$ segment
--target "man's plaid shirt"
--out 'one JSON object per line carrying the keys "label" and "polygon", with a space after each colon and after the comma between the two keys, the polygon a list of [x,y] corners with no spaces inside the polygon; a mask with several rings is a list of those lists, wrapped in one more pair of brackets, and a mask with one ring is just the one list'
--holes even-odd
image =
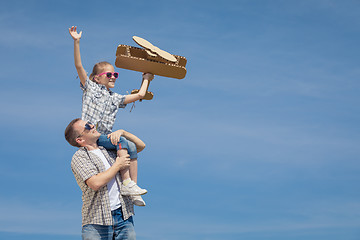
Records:
{"label": "man's plaid shirt", "polygon": [[111,133],[116,117],[119,108],[123,108],[127,105],[123,103],[125,99],[125,95],[121,95],[108,90],[105,86],[96,83],[87,78],[84,86],[81,84],[80,86],[83,91],[82,104],[82,114],[81,118],[85,121],[90,121],[92,124],[97,125],[97,131],[103,134],[107,134]]}
{"label": "man's plaid shirt", "polygon": [[[73,155],[71,163],[71,168],[78,184],[82,192],[82,199],[83,203],[82,210],[82,225],[90,224],[107,225],[113,225],[110,204],[108,190],[106,185],[95,191],[86,185],[85,181],[91,177],[101,172],[105,172],[105,167],[100,158],[93,153],[89,152],[86,148],[82,147]],[[120,195],[120,199],[124,221],[134,214],[134,207],[130,197]],[[107,151],[104,147],[99,146],[100,149],[105,156],[111,166],[115,162],[116,156],[116,151]],[[121,186],[121,182],[119,174],[116,175],[116,180],[119,186]]]}

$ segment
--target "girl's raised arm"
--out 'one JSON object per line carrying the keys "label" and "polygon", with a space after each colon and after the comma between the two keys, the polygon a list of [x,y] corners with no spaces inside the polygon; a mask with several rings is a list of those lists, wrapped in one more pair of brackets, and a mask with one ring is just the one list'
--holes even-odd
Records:
{"label": "girl's raised arm", "polygon": [[77,27],[71,26],[73,27],[69,28],[69,32],[71,36],[74,40],[74,60],[76,69],[82,85],[85,85],[85,82],[87,78],[87,74],[85,70],[82,65],[80,51],[80,40],[82,33],[82,31],[81,30],[78,34],[77,31]]}

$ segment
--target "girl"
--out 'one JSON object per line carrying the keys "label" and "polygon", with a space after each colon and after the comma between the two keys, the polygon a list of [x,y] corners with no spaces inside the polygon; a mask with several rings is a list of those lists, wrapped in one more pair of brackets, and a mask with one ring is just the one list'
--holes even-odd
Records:
{"label": "girl", "polygon": [[[134,205],[146,206],[140,195],[147,193],[147,190],[137,187],[137,151],[134,143],[125,139],[117,134],[111,132],[115,121],[117,112],[120,108],[124,108],[126,104],[134,102],[143,98],[150,81],[154,78],[153,74],[147,73],[143,73],[143,82],[138,93],[127,95],[120,95],[109,90],[115,86],[115,82],[119,75],[111,64],[107,62],[100,62],[94,65],[93,70],[89,77],[82,65],[80,53],[80,39],[83,31],[77,32],[77,27],[72,26],[69,30],[69,32],[74,41],[74,59],[75,65],[81,84],[81,89],[83,90],[82,105],[82,119],[91,123],[97,127],[97,131],[104,135],[99,138],[98,145],[102,145],[107,148],[110,144],[117,145],[119,150],[117,152],[119,156],[129,153],[131,157],[130,168],[120,171],[122,181],[121,194],[133,196]],[[111,143],[109,144],[110,138]]]}

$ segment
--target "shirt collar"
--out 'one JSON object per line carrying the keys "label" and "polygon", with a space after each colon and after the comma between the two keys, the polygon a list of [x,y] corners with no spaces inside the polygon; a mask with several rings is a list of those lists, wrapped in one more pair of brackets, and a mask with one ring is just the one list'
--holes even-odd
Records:
{"label": "shirt collar", "polygon": [[107,89],[105,85],[99,84],[100,88],[103,90],[104,90],[108,91],[111,96],[113,93],[112,91]]}

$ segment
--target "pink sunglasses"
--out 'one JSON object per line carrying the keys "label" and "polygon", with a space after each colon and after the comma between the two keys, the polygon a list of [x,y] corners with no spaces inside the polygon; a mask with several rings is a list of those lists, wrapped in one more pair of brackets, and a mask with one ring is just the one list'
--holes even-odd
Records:
{"label": "pink sunglasses", "polygon": [[108,78],[111,78],[113,75],[114,78],[118,78],[119,74],[118,72],[104,72],[100,74],[97,75],[100,76],[106,74],[107,79]]}

